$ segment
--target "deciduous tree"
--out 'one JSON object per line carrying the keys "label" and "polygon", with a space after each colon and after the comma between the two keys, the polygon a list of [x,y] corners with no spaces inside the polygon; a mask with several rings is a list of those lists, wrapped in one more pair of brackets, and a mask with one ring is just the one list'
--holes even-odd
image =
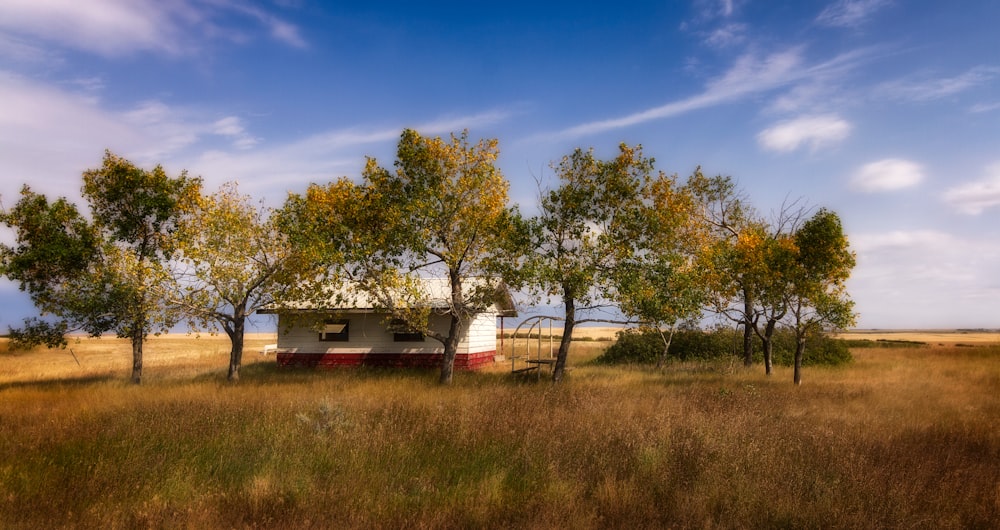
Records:
{"label": "deciduous tree", "polygon": [[789,314],[789,324],[796,336],[793,379],[795,384],[801,384],[801,368],[807,338],[812,333],[822,332],[824,326],[840,328],[852,326],[855,320],[853,304],[846,291],[846,283],[855,264],[855,256],[851,251],[839,217],[835,212],[822,208],[794,233],[795,252],[794,267],[789,271],[790,287],[786,294]]}
{"label": "deciduous tree", "polygon": [[676,177],[661,174],[649,181],[642,191],[643,202],[635,212],[634,222],[620,235],[631,244],[623,248],[627,254],[611,269],[614,295],[623,314],[633,317],[644,325],[657,331],[663,341],[663,351],[657,363],[662,366],[668,354],[674,332],[682,321],[695,318],[700,314],[707,297],[706,280],[701,265],[701,254],[708,243],[708,226],[698,212],[697,198],[690,188],[679,184]]}
{"label": "deciduous tree", "polygon": [[227,379],[238,382],[241,365],[247,318],[257,310],[276,302],[292,283],[295,273],[308,263],[300,259],[293,259],[290,247],[277,225],[270,209],[239,193],[237,184],[233,182],[223,185],[216,193],[206,196],[199,194],[185,202],[178,228],[171,240],[171,249],[175,251],[172,267],[173,288],[169,300],[188,316],[191,329],[222,329],[232,342]]}
{"label": "deciduous tree", "polygon": [[641,203],[640,191],[648,180],[653,167],[653,160],[642,156],[641,146],[633,147],[621,144],[617,158],[602,160],[595,157],[592,150],[577,149],[553,167],[560,186],[541,193],[538,215],[531,220],[532,248],[526,265],[528,284],[535,292],[547,296],[559,296],[563,306],[563,332],[553,372],[553,381],[558,383],[563,377],[574,328],[581,321],[577,311],[585,311],[601,301],[608,301],[612,287],[613,267],[632,254],[630,242],[621,236],[634,222]]}
{"label": "deciduous tree", "polygon": [[754,270],[747,265],[754,259],[746,253],[755,251],[747,243],[755,239],[755,234],[764,229],[748,199],[729,176],[704,177],[699,168],[687,183],[697,196],[704,222],[711,227],[712,242],[705,253],[703,262],[713,299],[709,305],[717,313],[739,324],[743,329],[743,340],[742,349],[744,365],[748,367],[752,365],[754,327],[758,318]]}
{"label": "deciduous tree", "polygon": [[25,187],[16,207],[3,215],[3,222],[16,230],[17,244],[3,247],[3,272],[27,291],[42,314],[55,316],[58,321],[31,320],[19,336],[27,342],[65,344],[62,334],[69,330],[82,330],[94,336],[112,330],[120,337],[130,339],[132,347],[132,382],[140,383],[143,363],[142,345],[149,333],[167,329],[178,317],[163,304],[161,287],[167,277],[165,264],[169,257],[166,242],[176,226],[180,202],[200,189],[200,180],[190,178],[184,173],[177,177],[169,177],[160,165],[147,171],[110,152],[106,152],[102,166],[83,173],[83,196],[90,208],[91,220],[85,218],[63,197],[52,203]]}

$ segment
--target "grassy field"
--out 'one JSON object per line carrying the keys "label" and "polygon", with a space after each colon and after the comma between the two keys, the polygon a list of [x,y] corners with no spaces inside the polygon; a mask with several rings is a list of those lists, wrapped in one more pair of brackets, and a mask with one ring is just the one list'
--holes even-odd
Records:
{"label": "grassy field", "polygon": [[732,364],[675,364],[665,370],[587,365],[609,342],[575,342],[568,380],[556,387],[530,378],[512,378],[503,364],[482,373],[457,373],[453,387],[438,387],[434,372],[359,370],[323,372],[279,369],[255,352],[274,338],[263,334],[249,340],[240,384],[226,384],[227,342],[219,337],[163,337],[148,344],[143,386],[128,385],[129,349],[125,342],[111,339],[83,340],[64,350],[0,354],[0,528],[143,528],[518,527],[523,528],[692,527],[696,528],[819,527],[996,528],[1000,507],[1000,344],[987,341],[972,347],[963,340],[920,347],[855,349],[855,363],[841,369],[806,369],[802,387],[792,386],[790,370],[778,367],[773,377]]}

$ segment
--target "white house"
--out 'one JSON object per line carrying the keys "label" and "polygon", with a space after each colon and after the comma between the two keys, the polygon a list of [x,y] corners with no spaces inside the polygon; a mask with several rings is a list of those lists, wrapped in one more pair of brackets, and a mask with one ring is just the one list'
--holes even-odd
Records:
{"label": "white house", "polygon": [[[348,297],[333,297],[325,307],[301,306],[267,309],[259,312],[278,315],[277,362],[283,366],[330,367],[349,366],[440,367],[444,351],[443,343],[406,328],[401,321],[393,319],[362,293],[353,293]],[[501,285],[495,292],[490,307],[462,325],[454,367],[458,370],[473,370],[492,363],[497,352],[497,319],[517,315],[512,298],[506,287]],[[446,278],[420,279],[420,290],[425,296],[412,305],[431,308],[429,327],[446,335],[450,321],[449,304],[450,283]],[[481,280],[469,279],[465,289],[486,285]],[[350,303],[332,301],[348,298]]]}

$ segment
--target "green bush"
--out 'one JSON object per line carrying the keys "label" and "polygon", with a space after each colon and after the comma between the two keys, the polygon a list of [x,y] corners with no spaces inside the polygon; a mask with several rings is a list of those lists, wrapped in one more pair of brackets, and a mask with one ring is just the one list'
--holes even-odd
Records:
{"label": "green bush", "polygon": [[[668,361],[704,361],[724,359],[730,356],[742,355],[742,332],[731,328],[718,327],[710,330],[692,329],[681,329],[674,334],[667,357]],[[655,331],[628,330],[619,333],[617,342],[608,348],[595,362],[606,364],[634,363],[639,364],[655,364],[663,350],[664,343],[659,333]],[[834,366],[849,363],[852,359],[847,342],[822,334],[808,336],[802,365],[809,366],[827,365]],[[794,333],[789,330],[777,330],[773,338],[773,361],[775,365],[789,366],[794,362],[795,340]],[[754,362],[763,362],[762,346],[759,339],[754,336]]]}

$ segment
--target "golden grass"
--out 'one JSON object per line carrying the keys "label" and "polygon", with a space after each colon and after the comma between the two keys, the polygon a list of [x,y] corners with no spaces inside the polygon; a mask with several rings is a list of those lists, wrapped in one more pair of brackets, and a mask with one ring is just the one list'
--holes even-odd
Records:
{"label": "golden grass", "polygon": [[227,341],[166,338],[151,341],[144,385],[128,385],[128,344],[82,341],[76,349],[82,368],[65,351],[0,355],[0,528],[253,527],[265,528],[396,527],[595,528],[618,527],[852,527],[989,528],[1000,516],[1000,347],[935,347],[855,350],[851,367],[807,369],[802,387],[792,386],[790,369],[777,368],[774,377],[728,364],[675,365],[667,370],[587,365],[608,343],[574,342],[569,379],[559,386],[512,377],[503,370],[457,374],[453,387],[439,387],[434,372],[373,370],[308,371],[279,369],[249,346],[240,384],[226,384]]}

